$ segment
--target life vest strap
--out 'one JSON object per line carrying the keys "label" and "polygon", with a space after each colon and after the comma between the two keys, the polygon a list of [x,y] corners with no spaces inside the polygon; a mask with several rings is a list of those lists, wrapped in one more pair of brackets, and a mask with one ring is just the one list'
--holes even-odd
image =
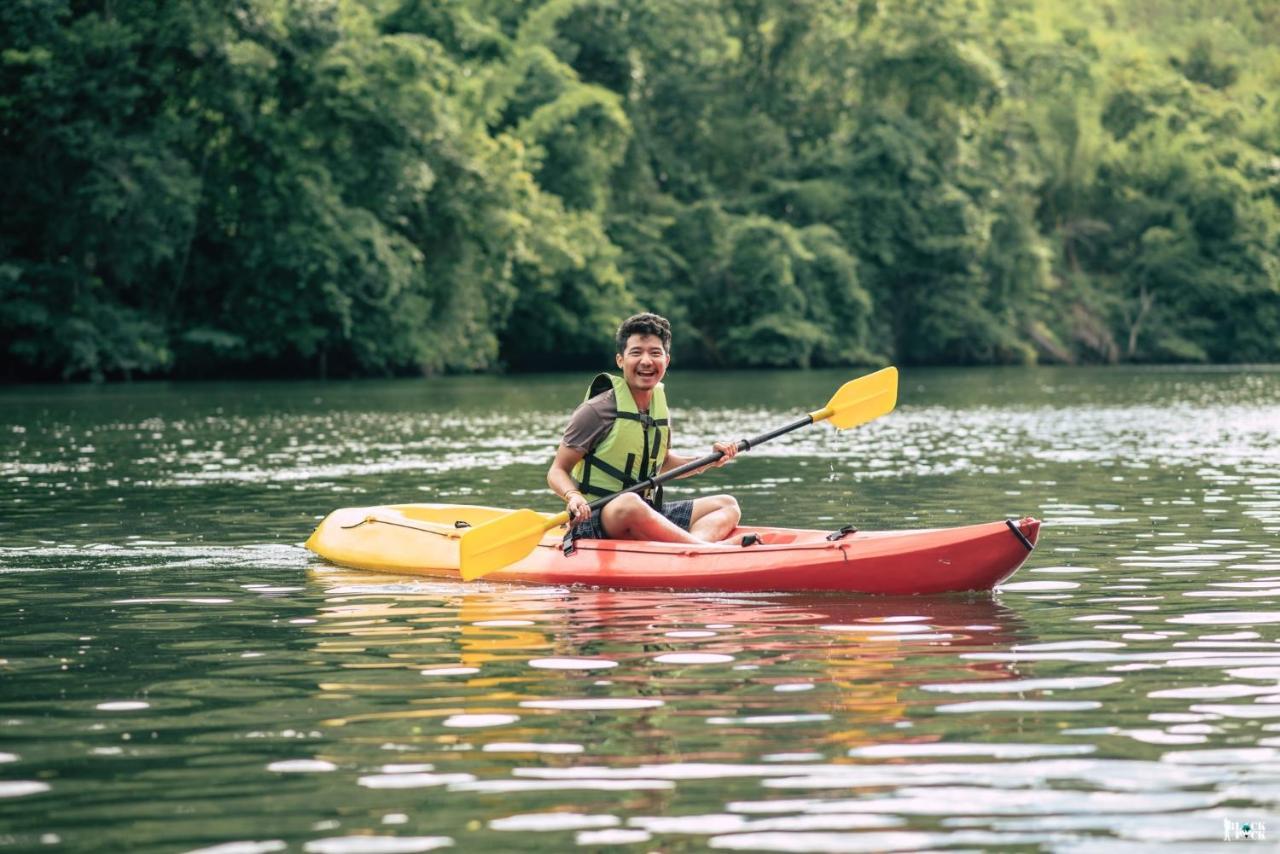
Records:
{"label": "life vest strap", "polygon": [[593,452],[583,456],[584,469],[583,486],[589,485],[590,478],[589,474],[591,469],[597,469],[609,476],[614,478],[623,484],[623,488],[633,485],[637,482],[635,478],[630,476],[625,472],[601,460]]}
{"label": "life vest strap", "polygon": [[652,418],[646,413],[618,411],[616,417],[622,419],[635,421],[639,422],[647,428],[650,427],[669,426],[669,418]]}

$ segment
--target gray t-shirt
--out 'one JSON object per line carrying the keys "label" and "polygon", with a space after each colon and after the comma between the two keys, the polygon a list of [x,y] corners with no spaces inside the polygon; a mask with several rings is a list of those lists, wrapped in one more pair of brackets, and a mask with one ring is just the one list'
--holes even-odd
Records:
{"label": "gray t-shirt", "polygon": [[576,408],[563,434],[562,443],[565,447],[580,451],[585,454],[594,450],[607,434],[616,419],[616,395],[612,388],[585,401]]}

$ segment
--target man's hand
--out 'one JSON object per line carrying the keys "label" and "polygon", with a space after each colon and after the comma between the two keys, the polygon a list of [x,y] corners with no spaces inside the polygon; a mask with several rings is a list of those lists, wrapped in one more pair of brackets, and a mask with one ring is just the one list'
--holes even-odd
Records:
{"label": "man's hand", "polygon": [[574,491],[570,491],[566,506],[566,510],[569,515],[571,525],[574,526],[580,525],[590,519],[592,512],[590,508],[589,503],[580,492]]}
{"label": "man's hand", "polygon": [[713,450],[722,452],[724,455],[719,461],[713,464],[716,467],[723,466],[733,459],[738,453],[738,445],[736,441],[718,442],[713,443]]}
{"label": "man's hand", "polygon": [[722,452],[723,456],[716,462],[707,467],[720,467],[725,465],[733,459],[738,454],[738,446],[736,441],[718,442],[713,443],[713,450]]}

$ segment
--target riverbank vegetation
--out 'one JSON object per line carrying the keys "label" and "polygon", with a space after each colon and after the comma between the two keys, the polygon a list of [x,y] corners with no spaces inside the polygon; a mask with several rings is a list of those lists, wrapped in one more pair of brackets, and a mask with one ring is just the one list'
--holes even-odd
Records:
{"label": "riverbank vegetation", "polygon": [[0,5],[0,333],[7,379],[241,375],[347,375],[594,367],[609,355],[611,325],[636,308],[670,315],[681,365],[721,366],[1066,362],[1277,361],[1280,350],[1280,9],[1272,0],[537,0],[193,0],[189,2],[14,0]]}

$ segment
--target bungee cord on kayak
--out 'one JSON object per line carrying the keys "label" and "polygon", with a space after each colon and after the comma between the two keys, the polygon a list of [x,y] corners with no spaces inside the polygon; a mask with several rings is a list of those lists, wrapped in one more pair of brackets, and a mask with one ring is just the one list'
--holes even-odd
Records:
{"label": "bungee cord on kayak", "polygon": [[[341,526],[344,530],[348,530],[371,524],[385,524],[425,533],[457,539],[461,536],[454,531],[440,530],[418,526],[400,522],[370,516],[350,525]],[[459,520],[453,526],[457,529],[470,527],[469,523]]]}

